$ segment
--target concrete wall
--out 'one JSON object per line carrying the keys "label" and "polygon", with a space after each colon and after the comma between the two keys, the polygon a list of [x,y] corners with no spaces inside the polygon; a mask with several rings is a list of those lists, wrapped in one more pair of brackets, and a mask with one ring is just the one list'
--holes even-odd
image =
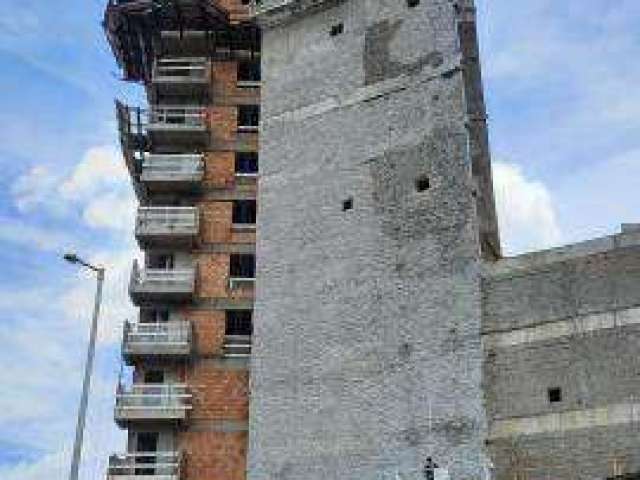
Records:
{"label": "concrete wall", "polygon": [[[458,479],[480,478],[483,473],[485,422],[481,390],[479,236],[468,142],[456,15],[452,2],[429,0],[410,10],[404,2],[354,0],[307,11],[284,24],[268,26],[263,38],[263,112],[257,253],[258,277],[250,423],[249,479],[396,478],[396,473],[414,476],[429,455]],[[418,192],[415,180],[428,176],[430,189]],[[331,26],[343,22],[344,34],[330,37]],[[353,199],[353,210],[343,211],[343,201]]]}
{"label": "concrete wall", "polygon": [[[483,340],[485,348],[484,378],[485,396],[490,422],[490,446],[499,479],[511,479],[519,472],[528,474],[527,479],[566,478],[597,479],[613,475],[616,467],[628,473],[640,470],[640,454],[637,435],[640,424],[640,361],[637,354],[640,338],[640,234],[628,233],[549,251],[529,254],[488,265],[483,283]],[[561,402],[549,403],[548,388],[562,388]]]}

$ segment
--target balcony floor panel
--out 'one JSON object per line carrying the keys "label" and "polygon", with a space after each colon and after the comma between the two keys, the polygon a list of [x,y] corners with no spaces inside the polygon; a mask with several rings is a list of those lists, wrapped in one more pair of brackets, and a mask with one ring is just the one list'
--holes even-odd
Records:
{"label": "balcony floor panel", "polygon": [[139,346],[132,345],[125,348],[122,353],[123,357],[127,362],[131,362],[139,358],[170,359],[179,359],[184,357],[188,357],[191,353],[191,347],[188,345],[164,346],[155,346],[151,345]]}
{"label": "balcony floor panel", "polygon": [[156,474],[144,475],[124,474],[120,475],[108,474],[107,476],[107,480],[179,480],[178,475],[166,475]]}

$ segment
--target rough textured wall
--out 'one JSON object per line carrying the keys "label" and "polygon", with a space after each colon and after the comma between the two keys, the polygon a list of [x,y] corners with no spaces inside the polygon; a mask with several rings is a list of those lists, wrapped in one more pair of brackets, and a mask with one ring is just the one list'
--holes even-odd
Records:
{"label": "rough textured wall", "polygon": [[[579,479],[602,479],[617,473],[640,472],[640,451],[638,447],[638,429],[640,425],[640,361],[638,355],[640,335],[640,236],[636,233],[616,236],[545,252],[535,253],[502,261],[489,266],[483,284],[485,365],[485,392],[490,423],[490,445],[498,479],[511,479],[519,473],[529,480],[553,478]],[[550,402],[549,389],[558,389],[562,391],[560,401]]]}
{"label": "rough textured wall", "polygon": [[[455,12],[452,2],[429,0],[410,10],[405,2],[353,0],[325,9],[314,9],[284,25],[267,28],[263,40],[263,112],[257,256],[258,282],[252,374],[249,469],[249,479],[329,479],[396,478],[396,474],[416,475],[426,456],[431,456],[457,479],[482,478],[486,424],[481,394],[480,293],[478,266],[480,248],[468,144]],[[328,33],[340,22],[345,32],[334,37]],[[428,179],[428,188],[419,192],[416,181]]]}

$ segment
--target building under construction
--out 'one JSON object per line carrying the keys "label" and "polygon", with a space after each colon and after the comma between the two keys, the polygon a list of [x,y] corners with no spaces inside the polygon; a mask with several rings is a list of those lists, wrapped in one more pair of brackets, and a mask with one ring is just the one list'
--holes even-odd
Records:
{"label": "building under construction", "polygon": [[113,0],[107,7],[104,27],[125,79],[145,85],[149,106],[116,105],[123,151],[140,203],[134,234],[145,252],[144,265],[133,265],[129,294],[141,312],[137,322],[124,325],[123,358],[134,367],[133,383],[118,388],[115,413],[117,423],[129,431],[126,451],[109,459],[109,480],[336,480],[445,478],[519,480],[640,478],[640,226],[626,224],[619,235],[510,258],[502,257],[493,196],[487,128],[473,0],[265,0],[254,6],[243,0]]}

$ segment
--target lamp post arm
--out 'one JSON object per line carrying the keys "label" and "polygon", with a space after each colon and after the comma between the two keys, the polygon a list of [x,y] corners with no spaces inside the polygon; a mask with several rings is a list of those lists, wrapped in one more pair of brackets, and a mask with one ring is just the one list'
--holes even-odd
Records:
{"label": "lamp post arm", "polygon": [[84,376],[76,429],[72,457],[69,480],[78,480],[79,469],[88,402],[91,379],[95,354],[98,320],[102,298],[102,294],[105,272],[104,268],[95,267],[82,263],[97,272],[97,286],[92,320],[91,325],[89,343],[85,365]]}

